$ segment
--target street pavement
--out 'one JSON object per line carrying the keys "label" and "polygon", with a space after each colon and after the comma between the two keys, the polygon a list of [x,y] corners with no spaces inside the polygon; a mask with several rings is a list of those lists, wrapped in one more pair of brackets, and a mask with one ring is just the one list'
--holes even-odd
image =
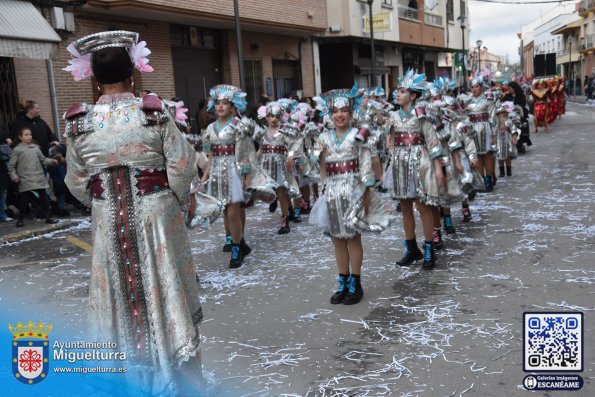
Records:
{"label": "street pavement", "polygon": [[[365,235],[362,281],[365,292],[364,300],[355,306],[331,305],[328,300],[334,291],[336,272],[331,241],[305,221],[283,236],[276,235],[279,213],[270,214],[263,203],[248,211],[247,240],[254,250],[240,269],[228,270],[229,255],[221,252],[224,234],[221,220],[209,230],[190,230],[189,235],[201,286],[204,320],[201,330],[204,375],[209,382],[207,393],[213,396],[487,396],[522,396],[531,394],[523,388],[523,313],[527,311],[580,311],[584,313],[584,389],[558,395],[595,396],[593,373],[595,366],[595,309],[594,226],[595,162],[595,110],[581,103],[568,103],[568,113],[547,132],[532,135],[534,145],[513,164],[513,176],[499,179],[494,193],[480,194],[472,204],[473,220],[463,225],[459,208],[452,208],[457,234],[445,237],[446,250],[439,252],[439,266],[432,271],[394,266],[402,254],[403,233],[400,219],[381,235]],[[12,316],[33,311],[47,313],[48,320],[71,329],[84,329],[91,257],[91,226],[87,219],[78,219],[64,229],[0,244],[0,309]],[[13,306],[5,305],[9,296],[20,298]],[[0,235],[9,234],[6,225],[0,225]],[[530,395],[547,396],[555,393],[534,392]],[[382,195],[393,207],[397,203]]]}

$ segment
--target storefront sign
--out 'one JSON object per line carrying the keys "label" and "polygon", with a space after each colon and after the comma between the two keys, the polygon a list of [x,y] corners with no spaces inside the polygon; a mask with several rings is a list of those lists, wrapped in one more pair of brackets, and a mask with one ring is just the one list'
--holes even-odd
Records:
{"label": "storefront sign", "polygon": [[[392,31],[392,13],[388,12],[373,14],[373,28],[374,32],[388,32]],[[369,33],[369,15],[363,16],[363,33]]]}
{"label": "storefront sign", "polygon": [[453,65],[453,54],[451,53],[441,52],[437,54],[437,59],[438,67],[452,67]]}

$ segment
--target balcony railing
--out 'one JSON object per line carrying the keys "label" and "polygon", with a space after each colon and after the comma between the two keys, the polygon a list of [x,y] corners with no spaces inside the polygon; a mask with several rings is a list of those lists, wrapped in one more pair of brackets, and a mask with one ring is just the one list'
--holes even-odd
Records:
{"label": "balcony railing", "polygon": [[443,20],[442,16],[433,14],[426,12],[425,11],[424,18],[424,22],[427,24],[442,27],[442,20]]}
{"label": "balcony railing", "polygon": [[410,20],[419,21],[419,14],[418,9],[408,7],[400,5],[399,4],[398,11],[399,18],[410,19]]}

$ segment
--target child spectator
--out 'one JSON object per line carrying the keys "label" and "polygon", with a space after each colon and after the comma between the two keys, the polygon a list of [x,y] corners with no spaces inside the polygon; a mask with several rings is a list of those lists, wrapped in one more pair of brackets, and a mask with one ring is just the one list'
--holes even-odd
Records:
{"label": "child spectator", "polygon": [[19,196],[19,218],[16,225],[18,227],[24,226],[24,222],[23,217],[28,208],[29,203],[37,197],[39,206],[42,212],[40,217],[45,217],[46,223],[51,224],[57,223],[58,221],[50,217],[48,197],[45,190],[49,187],[44,172],[44,165],[58,164],[57,160],[44,157],[38,145],[32,143],[32,134],[31,130],[27,128],[23,128],[18,133],[15,139],[13,153],[10,159],[8,166],[9,175],[12,181],[18,184]]}

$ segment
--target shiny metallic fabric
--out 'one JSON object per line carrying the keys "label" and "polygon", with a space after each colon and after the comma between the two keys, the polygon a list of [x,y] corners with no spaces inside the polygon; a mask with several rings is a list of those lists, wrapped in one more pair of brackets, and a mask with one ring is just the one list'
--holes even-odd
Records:
{"label": "shiny metallic fabric", "polygon": [[431,157],[432,152],[434,157],[442,156],[442,146],[436,135],[436,131],[432,123],[427,119],[418,119],[414,114],[407,114],[402,111],[396,111],[391,114],[391,133],[394,138],[393,142],[398,141],[400,137],[407,140],[420,138],[424,143],[419,144],[402,146],[394,145],[391,154],[392,178],[393,176],[392,195],[398,199],[418,199],[429,205],[439,205],[440,187],[436,182],[434,164]]}
{"label": "shiny metallic fabric", "polygon": [[[157,124],[146,125],[147,116],[141,107],[141,100],[128,93],[101,97],[96,106],[88,106],[87,112],[76,117],[84,120],[85,130],[69,135],[67,153],[68,171],[65,181],[74,197],[92,207],[93,235],[93,253],[89,291],[89,340],[117,341],[119,350],[127,350],[129,359],[126,365],[130,374],[142,372],[151,394],[173,394],[177,392],[175,369],[194,356],[200,357],[199,323],[202,317],[196,274],[190,250],[182,209],[186,204],[191,182],[197,173],[194,163],[194,150],[166,114],[156,116]],[[137,176],[144,170],[164,170],[167,175],[168,187],[151,194],[142,194],[137,187]],[[101,198],[92,199],[89,186],[92,179],[100,183]]]}
{"label": "shiny metallic fabric", "polygon": [[327,130],[319,136],[315,143],[313,153],[318,158],[324,158],[326,165],[337,164],[342,166],[351,163],[359,162],[359,167],[348,172],[335,173],[331,176],[326,176],[324,180],[325,199],[330,222],[329,231],[333,238],[351,238],[362,232],[379,232],[385,229],[394,218],[387,207],[370,191],[371,198],[368,213],[364,211],[363,197],[367,187],[373,187],[375,179],[372,167],[372,153],[370,148],[355,139],[358,130],[353,128],[346,132],[341,141],[337,140],[335,130]]}
{"label": "shiny metallic fabric", "polygon": [[485,154],[492,151],[492,138],[494,134],[492,130],[492,125],[496,125],[495,109],[496,107],[494,101],[489,101],[484,94],[476,98],[470,94],[458,96],[458,100],[465,110],[465,114],[469,117],[487,118],[487,121],[476,121],[470,120],[474,131],[474,137],[477,153],[478,154]]}

